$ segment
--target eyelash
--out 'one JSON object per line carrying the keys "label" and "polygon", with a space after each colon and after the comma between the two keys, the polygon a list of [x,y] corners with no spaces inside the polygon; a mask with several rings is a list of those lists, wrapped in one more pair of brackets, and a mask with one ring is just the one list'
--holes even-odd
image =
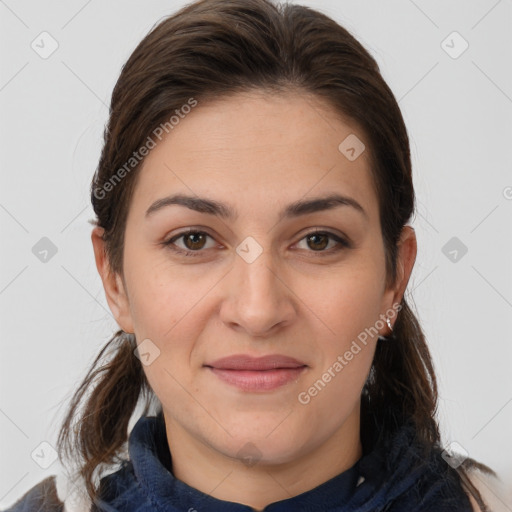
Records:
{"label": "eyelash", "polygon": [[[174,236],[168,240],[163,242],[163,245],[179,255],[186,257],[194,257],[201,256],[204,250],[200,249],[195,251],[180,249],[173,246],[174,242],[179,239],[191,234],[202,234],[212,238],[207,232],[191,229]],[[299,242],[313,235],[325,235],[337,242],[338,242],[339,246],[333,249],[327,250],[314,251],[312,250],[307,252],[317,253],[319,256],[328,255],[338,252],[344,248],[346,249],[351,248],[351,244],[344,239],[333,233],[328,231],[314,230],[303,236],[299,241]]]}

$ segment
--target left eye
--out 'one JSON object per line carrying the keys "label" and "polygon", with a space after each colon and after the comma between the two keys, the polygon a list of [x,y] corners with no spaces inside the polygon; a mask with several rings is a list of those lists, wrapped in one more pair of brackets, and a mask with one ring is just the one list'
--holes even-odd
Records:
{"label": "left eye", "polygon": [[[202,249],[211,247],[205,247],[206,239],[208,238],[213,239],[210,235],[202,231],[189,230],[189,231],[176,235],[163,244],[176,252],[186,256],[199,256]],[[307,252],[334,252],[325,249],[329,246],[329,242],[334,242],[335,251],[350,247],[349,243],[345,240],[334,233],[322,231],[313,231],[302,238],[299,242],[305,241],[308,247],[313,250]],[[184,247],[178,246],[175,242],[181,239],[183,240]],[[332,245],[328,249],[333,249]]]}
{"label": "left eye", "polygon": [[[329,232],[315,231],[305,236],[301,241],[305,240],[309,248],[312,248],[312,245],[317,247],[312,252],[328,252],[323,250],[329,245],[329,240],[336,242],[334,246],[337,244],[348,248],[348,245],[345,240],[334,234]],[[337,247],[336,251],[342,248],[341,247]]]}

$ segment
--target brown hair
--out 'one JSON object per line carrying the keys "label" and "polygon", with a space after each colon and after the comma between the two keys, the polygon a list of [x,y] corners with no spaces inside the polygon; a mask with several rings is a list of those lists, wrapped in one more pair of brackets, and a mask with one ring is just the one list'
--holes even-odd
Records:
{"label": "brown hair", "polygon": [[[109,121],[104,133],[104,143],[98,167],[91,184],[91,200],[97,217],[96,224],[104,228],[105,248],[111,271],[123,275],[123,242],[127,216],[141,162],[132,162],[133,153],[155,135],[156,128],[169,120],[170,116],[193,98],[198,104],[244,91],[261,90],[271,93],[304,92],[324,100],[337,114],[360,126],[368,142],[373,180],[378,197],[382,235],[384,241],[388,284],[396,282],[397,245],[402,229],[413,215],[415,203],[408,136],[399,107],[392,92],[382,77],[376,61],[350,33],[330,18],[312,9],[297,5],[275,5],[268,0],[200,0],[187,6],[155,26],[136,48],[124,66],[112,94]],[[73,398],[58,438],[59,456],[80,457],[80,474],[85,480],[89,497],[94,501],[98,493],[92,477],[101,465],[119,461],[127,442],[129,422],[138,403],[145,404],[144,414],[153,395],[139,360],[134,356],[135,338],[119,330],[99,354]],[[422,329],[404,297],[394,328],[392,341],[378,344],[369,378],[361,395],[362,430],[377,430],[386,438],[408,421],[413,421],[419,439],[429,448],[440,444],[440,434],[436,419],[437,385],[431,358]],[[463,485],[475,498],[483,510],[487,510],[477,490],[466,478],[466,470],[475,462],[468,459],[458,470]]]}

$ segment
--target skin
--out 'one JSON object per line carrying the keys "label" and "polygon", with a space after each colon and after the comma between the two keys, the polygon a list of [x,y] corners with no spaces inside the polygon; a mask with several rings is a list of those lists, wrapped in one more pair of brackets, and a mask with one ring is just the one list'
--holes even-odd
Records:
{"label": "skin", "polygon": [[[398,278],[394,286],[386,287],[384,248],[376,195],[370,174],[368,150],[351,162],[337,149],[341,141],[354,132],[364,143],[365,137],[356,125],[344,122],[321,100],[304,94],[268,95],[243,93],[195,107],[146,157],[130,206],[125,235],[123,276],[110,272],[99,227],[91,232],[96,262],[113,315],[124,332],[135,333],[138,344],[148,337],[161,353],[145,370],[149,383],[162,404],[175,476],[189,485],[219,499],[246,504],[256,510],[312,489],[352,466],[361,457],[359,400],[376,347],[377,334],[306,406],[298,401],[298,394],[308,390],[366,328],[371,327],[402,298],[416,258],[416,239],[413,227],[404,226],[399,244]],[[297,358],[309,366],[297,380],[268,392],[245,392],[222,381],[202,365],[224,356],[243,353],[253,355],[282,354]],[[176,193],[206,197],[231,205],[239,214],[236,219],[227,220],[178,205],[167,206],[145,219],[145,212],[155,200]],[[359,201],[367,216],[346,205],[289,219],[278,220],[278,213],[289,203],[337,192]],[[209,235],[202,243],[184,236],[174,242],[177,248],[203,251],[198,257],[179,256],[162,244],[188,227],[200,228]],[[264,251],[250,264],[236,253],[237,246],[250,235]],[[332,238],[312,240],[306,236],[317,227],[348,239],[352,246],[345,248]],[[247,442],[257,449],[254,464],[243,464],[249,449]],[[378,334],[389,335],[386,323]]]}

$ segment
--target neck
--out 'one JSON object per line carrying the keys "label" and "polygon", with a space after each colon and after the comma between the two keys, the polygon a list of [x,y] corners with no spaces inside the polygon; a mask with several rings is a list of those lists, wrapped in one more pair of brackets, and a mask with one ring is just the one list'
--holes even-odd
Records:
{"label": "neck", "polygon": [[241,461],[225,455],[191,434],[164,412],[168,442],[172,457],[172,470],[175,477],[190,486],[217,499],[244,504],[258,511],[263,510],[268,504],[290,498],[315,488],[353,466],[362,455],[362,449],[359,432],[359,409],[357,408],[334,434],[317,446],[301,454],[289,462],[276,464],[259,462],[254,465],[244,465]]}

